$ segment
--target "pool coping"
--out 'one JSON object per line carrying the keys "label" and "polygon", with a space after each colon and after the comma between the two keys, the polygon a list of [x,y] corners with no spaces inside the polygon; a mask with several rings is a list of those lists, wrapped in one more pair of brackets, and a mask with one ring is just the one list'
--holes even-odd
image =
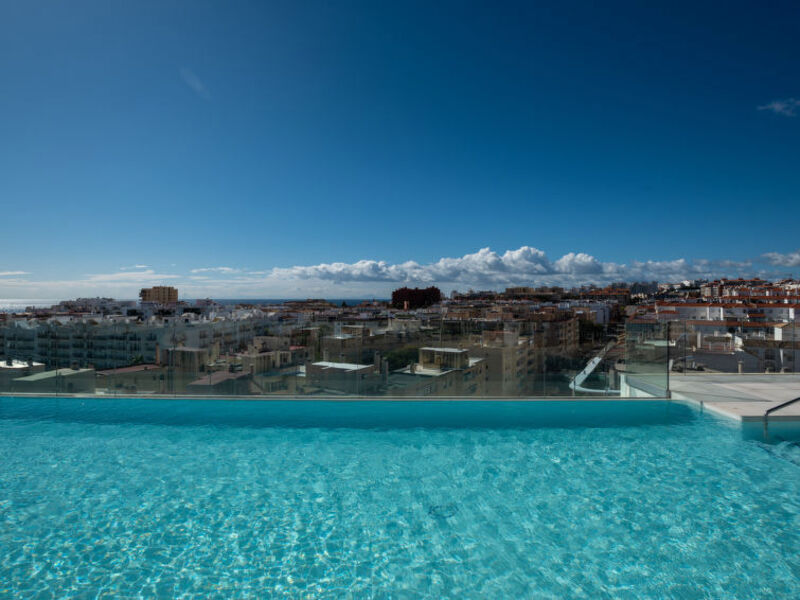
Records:
{"label": "pool coping", "polygon": [[72,398],[92,400],[135,399],[162,400],[202,400],[247,401],[287,401],[310,402],[472,402],[618,402],[635,402],[670,401],[669,397],[634,397],[604,396],[600,397],[586,396],[542,396],[528,397],[506,396],[476,397],[449,396],[330,396],[288,395],[190,395],[168,394],[143,394],[139,395],[113,394],[18,393],[0,392],[0,398]]}

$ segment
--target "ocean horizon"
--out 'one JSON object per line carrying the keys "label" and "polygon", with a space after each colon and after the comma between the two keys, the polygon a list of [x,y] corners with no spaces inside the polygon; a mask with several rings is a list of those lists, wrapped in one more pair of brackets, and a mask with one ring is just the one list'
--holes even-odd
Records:
{"label": "ocean horizon", "polygon": [[[0,298],[0,312],[13,312],[24,311],[27,307],[40,308],[48,308],[62,301],[75,299],[6,299]],[[309,298],[240,298],[218,299],[212,299],[224,305],[246,304],[282,304],[287,302],[307,300]],[[366,301],[389,301],[389,298],[325,298],[324,300],[336,305],[354,306]],[[180,301],[192,303],[202,298],[185,298]],[[116,299],[122,301],[137,301],[133,299]]]}

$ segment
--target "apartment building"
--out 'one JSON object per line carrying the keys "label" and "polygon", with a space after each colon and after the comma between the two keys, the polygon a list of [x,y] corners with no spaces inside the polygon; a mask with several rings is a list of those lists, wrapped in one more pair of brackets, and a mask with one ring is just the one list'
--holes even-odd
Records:
{"label": "apartment building", "polygon": [[154,287],[141,289],[139,296],[142,303],[154,303],[162,305],[174,304],[178,302],[178,289],[170,286],[156,286]]}
{"label": "apartment building", "polygon": [[418,362],[388,375],[387,392],[392,395],[417,396],[466,396],[485,395],[487,388],[488,364],[483,357],[471,357],[468,349],[444,347],[423,347],[418,350]]}
{"label": "apartment building", "polygon": [[[343,361],[358,362],[370,359],[376,351],[383,353],[394,348],[400,338],[397,334],[381,333],[374,335],[369,335],[369,331],[364,328],[352,327],[342,327],[343,333],[337,334],[324,336],[321,341],[322,359],[328,361]],[[352,333],[343,332],[348,331]]]}
{"label": "apartment building", "polygon": [[317,390],[321,392],[333,392],[338,394],[357,395],[369,395],[378,393],[384,382],[384,378],[379,367],[374,364],[364,364],[328,361],[319,361],[307,364],[305,369],[306,387],[305,392]]}
{"label": "apartment building", "polygon": [[768,302],[753,303],[745,302],[657,302],[654,306],[655,318],[662,321],[685,320],[734,320],[747,322],[751,321],[764,320],[782,322],[800,322],[800,303]]}
{"label": "apartment building", "polygon": [[248,352],[236,354],[235,358],[241,364],[243,372],[258,373],[264,373],[278,370],[290,366],[293,362],[293,353],[288,349],[286,350],[275,350],[263,352]]}
{"label": "apartment building", "polygon": [[487,370],[486,393],[490,395],[505,396],[517,396],[526,394],[531,389],[535,372],[534,347],[529,338],[521,338],[516,331],[484,331],[477,342],[472,344],[469,350],[471,356],[482,357],[486,363]]}
{"label": "apartment building", "polygon": [[261,311],[240,311],[229,316],[201,320],[197,316],[142,320],[120,317],[51,319],[43,320],[15,319],[1,325],[4,356],[23,361],[32,360],[44,363],[49,367],[83,367],[92,366],[98,369],[110,369],[138,363],[160,363],[162,349],[174,347],[218,348],[224,352],[244,348],[255,336],[264,333],[266,318]]}
{"label": "apartment building", "polygon": [[566,318],[550,318],[533,321],[534,343],[536,348],[551,354],[572,355],[578,352],[580,343],[580,329],[578,317],[571,316]]}

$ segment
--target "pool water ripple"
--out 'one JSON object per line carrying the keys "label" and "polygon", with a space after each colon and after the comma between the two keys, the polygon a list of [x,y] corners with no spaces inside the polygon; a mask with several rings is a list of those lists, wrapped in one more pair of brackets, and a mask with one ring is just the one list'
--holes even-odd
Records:
{"label": "pool water ripple", "polygon": [[800,598],[800,469],[710,418],[698,415],[679,423],[595,427],[374,429],[212,426],[147,423],[102,423],[0,418],[0,596],[8,597],[391,598]]}

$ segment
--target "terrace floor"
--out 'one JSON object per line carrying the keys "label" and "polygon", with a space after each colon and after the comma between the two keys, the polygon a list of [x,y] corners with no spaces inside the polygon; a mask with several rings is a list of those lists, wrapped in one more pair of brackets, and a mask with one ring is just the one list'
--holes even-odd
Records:
{"label": "terrace floor", "polygon": [[[673,397],[693,400],[701,403],[708,409],[740,421],[763,421],[765,411],[782,403],[800,396],[800,374],[707,374],[675,375],[670,374],[670,389]],[[770,421],[800,421],[800,402],[770,414]]]}

